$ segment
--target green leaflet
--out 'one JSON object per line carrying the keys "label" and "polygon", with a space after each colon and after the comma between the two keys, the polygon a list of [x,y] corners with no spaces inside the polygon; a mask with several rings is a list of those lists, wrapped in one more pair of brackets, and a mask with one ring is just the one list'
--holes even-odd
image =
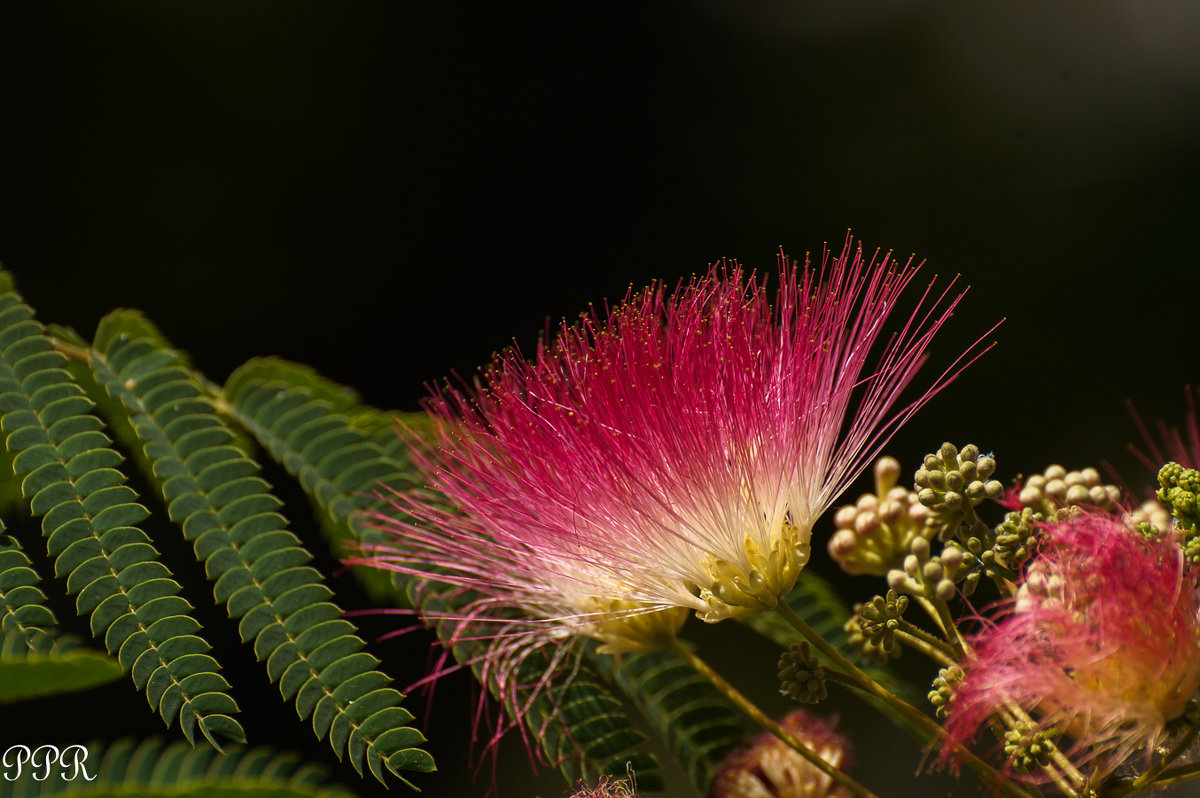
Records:
{"label": "green leaflet", "polygon": [[119,678],[123,672],[120,663],[103,653],[82,647],[73,636],[52,634],[57,619],[44,603],[45,596],[38,586],[40,578],[14,537],[0,536],[0,704],[41,696],[87,689]]}
{"label": "green leaflet", "polygon": [[64,369],[64,356],[55,350],[29,308],[13,290],[11,276],[0,272],[0,425],[23,495],[39,518],[57,576],[64,577],[80,614],[89,616],[92,632],[120,662],[169,725],[178,717],[182,732],[191,742],[197,728],[214,747],[220,737],[237,741],[245,739],[241,726],[232,716],[239,708],[227,692],[228,684],[217,672],[221,666],[206,653],[211,647],[196,634],[200,628],[169,569],[161,563],[150,538],[136,526],[149,516],[117,467],[123,458],[114,451],[99,419],[90,414],[92,403]]}
{"label": "green leaflet", "polygon": [[[0,798],[27,798],[65,794],[87,798],[147,798],[153,796],[183,798],[353,798],[354,794],[341,786],[328,786],[323,768],[301,764],[297,755],[260,747],[248,749],[231,745],[222,755],[210,748],[192,748],[180,742],[169,744],[153,739],[138,743],[127,739],[107,744],[92,744],[56,753],[47,776],[40,781],[32,775],[47,775],[46,767],[31,769],[32,757],[21,769],[21,777],[16,777],[15,752],[10,754],[5,774],[15,780],[0,779]],[[91,781],[75,770],[75,761],[79,761]],[[39,752],[44,763],[48,751]]]}
{"label": "green leaflet", "polygon": [[0,704],[49,695],[88,689],[120,678],[123,672],[120,663],[98,651],[83,647],[71,636],[56,636],[43,632],[35,632],[31,638],[21,633],[6,633],[0,636]]}
{"label": "green leaflet", "polygon": [[[367,524],[366,512],[387,506],[378,495],[381,484],[401,491],[416,485],[404,443],[395,432],[391,415],[352,404],[346,393],[308,368],[276,359],[260,359],[247,362],[230,376],[224,392],[232,414],[302,485],[320,514],[326,516],[343,540],[368,544],[390,540]],[[546,758],[557,763],[569,781],[606,774],[624,775],[627,763],[633,763],[641,789],[659,789],[661,782],[654,757],[634,750],[646,739],[621,712],[621,703],[584,662],[570,685],[560,678],[521,717],[526,729],[539,743]],[[382,600],[415,602],[424,613],[454,611],[448,599],[417,591],[417,581],[396,575],[394,579],[376,583],[388,587]],[[470,662],[485,649],[482,640],[456,644],[451,650],[459,663]],[[417,434],[429,423],[417,413],[400,419]],[[433,623],[440,638],[446,642],[454,630],[452,622]],[[540,664],[535,656],[526,663],[533,679]],[[486,685],[493,695],[499,694],[495,683]],[[388,576],[382,571],[374,571],[375,579]]]}
{"label": "green leaflet", "polygon": [[[44,603],[45,595],[38,586],[40,579],[31,562],[22,550],[18,541],[10,536],[0,534],[0,631],[16,639],[25,638],[31,649],[38,635],[58,623],[53,613]],[[0,533],[5,528],[0,521]]]}
{"label": "green leaflet", "polygon": [[308,565],[311,556],[277,511],[282,506],[237,438],[238,434],[217,411],[211,390],[168,345],[159,332],[136,311],[116,311],[99,324],[89,366],[97,382],[114,401],[107,407],[118,411],[142,447],[148,479],[160,489],[171,519],[180,526],[214,585],[214,596],[236,620],[243,642],[250,642],[272,681],[277,682],[284,699],[293,701],[301,720],[310,718],[318,739],[327,737],[339,758],[349,753],[351,763],[360,774],[364,765],[383,783],[386,769],[406,784],[402,771],[431,772],[434,760],[420,746],[426,738],[408,724],[413,716],[399,706],[404,696],[388,686],[392,679],[374,668],[380,661],[366,651],[354,625],[344,619],[320,573]]}
{"label": "green leaflet", "polygon": [[747,730],[740,712],[704,678],[674,652],[665,650],[656,652],[627,654],[617,657],[594,654],[592,660],[598,670],[621,687],[667,744],[682,765],[699,793],[707,795],[711,781],[726,754],[745,739]]}
{"label": "green leaflet", "polygon": [[[300,482],[313,504],[326,535],[340,546],[388,542],[386,536],[368,525],[366,512],[382,509],[388,505],[379,495],[389,489],[401,491],[414,487],[413,472],[402,442],[393,428],[393,415],[357,405],[357,393],[331,382],[308,367],[277,358],[254,358],[232,372],[223,391],[235,418]],[[393,602],[405,596],[403,590],[395,586],[391,575],[376,569],[354,567],[354,573],[375,602]]]}

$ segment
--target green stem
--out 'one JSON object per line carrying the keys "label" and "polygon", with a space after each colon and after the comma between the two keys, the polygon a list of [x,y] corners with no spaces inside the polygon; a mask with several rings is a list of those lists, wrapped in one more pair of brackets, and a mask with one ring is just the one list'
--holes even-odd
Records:
{"label": "green stem", "polygon": [[[777,612],[806,639],[847,675],[859,682],[865,690],[890,705],[922,732],[928,742],[944,739],[943,728],[929,717],[883,687],[860,669],[806,624],[784,601],[775,608]],[[981,779],[1010,795],[1028,798],[1029,793],[1016,785],[960,744],[954,744],[955,751]]]}
{"label": "green stem", "polygon": [[[1200,775],[1200,762],[1194,762],[1163,771],[1158,776],[1153,783],[1155,787],[1171,785],[1195,778]],[[1123,791],[1109,793],[1113,795],[1127,795],[1131,790],[1127,789]]]}
{"label": "green stem", "polygon": [[947,644],[907,621],[900,619],[900,626],[896,633],[902,637],[906,644],[920,651],[944,667],[956,664],[955,651]]}
{"label": "green stem", "polygon": [[694,669],[712,683],[714,687],[746,714],[753,721],[792,748],[811,764],[861,798],[879,798],[874,793],[822,758],[797,739],[773,719],[767,715],[677,638],[671,638],[671,649],[690,664]]}
{"label": "green stem", "polygon": [[940,624],[944,630],[947,640],[955,652],[958,660],[966,659],[967,647],[958,632],[946,601],[935,599],[933,603],[939,618]]}
{"label": "green stem", "polygon": [[1152,767],[1132,781],[1117,787],[1107,794],[1116,798],[1135,792],[1151,784],[1156,786],[1174,783],[1170,781],[1164,781],[1161,777],[1168,777],[1172,774],[1180,774],[1180,781],[1200,775],[1200,763],[1193,763],[1168,771],[1168,766],[1180,756],[1192,743],[1200,732],[1200,722],[1191,724],[1186,733],[1162,759]]}

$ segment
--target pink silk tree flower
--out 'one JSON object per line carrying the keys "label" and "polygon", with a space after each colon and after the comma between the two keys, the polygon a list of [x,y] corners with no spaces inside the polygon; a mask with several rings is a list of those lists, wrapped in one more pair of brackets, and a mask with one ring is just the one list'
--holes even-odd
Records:
{"label": "pink silk tree flower", "polygon": [[[1051,738],[1066,735],[1057,742],[1078,769],[1091,768],[1090,783],[1097,783],[1140,751],[1146,756],[1162,741],[1166,722],[1180,716],[1200,684],[1200,627],[1196,569],[1185,562],[1180,546],[1170,537],[1147,540],[1127,528],[1117,516],[1093,512],[1080,512],[1046,527],[1044,541],[1007,616],[971,639],[975,655],[964,667],[964,680],[956,687],[948,707],[946,728],[949,739],[961,743],[971,738],[997,712],[1015,706],[1028,713]],[[1045,772],[1030,772],[1030,781],[1046,780]]]}
{"label": "pink silk tree flower", "polygon": [[[756,737],[749,746],[732,752],[727,756],[714,778],[710,790],[710,798],[852,798],[849,791],[802,757],[773,734],[764,732]],[[790,712],[780,721],[780,725],[829,764],[844,771],[849,768],[851,747],[849,741],[835,730],[836,721],[828,721],[799,709]]]}
{"label": "pink silk tree flower", "polygon": [[887,320],[918,270],[888,257],[865,259],[848,237],[841,254],[800,268],[781,258],[776,292],[734,263],[718,264],[670,292],[660,282],[628,296],[616,307],[585,313],[527,359],[514,348],[499,355],[469,388],[444,387],[426,403],[435,424],[430,442],[413,456],[430,490],[394,496],[395,515],[375,518],[395,539],[355,562],[414,575],[471,596],[459,614],[441,618],[459,622],[460,636],[491,639],[483,665],[505,682],[531,650],[578,634],[599,640],[609,652],[648,650],[668,644],[691,610],[707,621],[770,610],[790,591],[809,557],[812,524],[914,412],[956,376],[970,359],[965,353],[910,404],[891,409],[925,358],[927,346],[962,297],[926,289],[897,332],[879,342]]}
{"label": "pink silk tree flower", "polygon": [[593,788],[582,784],[573,792],[564,798],[638,798],[632,778],[619,780],[604,775]]}

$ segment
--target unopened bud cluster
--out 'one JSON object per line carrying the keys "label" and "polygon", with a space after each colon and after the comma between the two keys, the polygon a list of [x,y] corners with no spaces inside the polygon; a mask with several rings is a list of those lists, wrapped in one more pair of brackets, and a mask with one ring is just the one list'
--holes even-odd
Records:
{"label": "unopened bud cluster", "polygon": [[972,595],[983,578],[988,578],[999,586],[1010,585],[1016,582],[1020,566],[1032,555],[1039,537],[1039,524],[1045,517],[1027,507],[1020,511],[1009,512],[994,530],[978,522],[959,539],[949,541],[942,555],[943,561],[953,552],[957,552],[963,566],[956,576],[965,595]]}
{"label": "unopened bud cluster", "polygon": [[977,446],[968,445],[959,450],[952,444],[946,441],[935,454],[925,455],[922,468],[918,469],[914,477],[918,500],[937,514],[945,516],[947,523],[966,507],[972,507],[987,499],[999,499],[1003,493],[1003,486],[999,481],[990,479],[996,468],[996,461],[989,455],[981,455]]}
{"label": "unopened bud cluster", "polygon": [[1168,507],[1182,529],[1188,531],[1195,528],[1200,520],[1200,503],[1197,498],[1200,494],[1200,472],[1194,469],[1188,469],[1174,462],[1164,465],[1157,478],[1161,488],[1157,493],[1158,499]]}
{"label": "unopened bud cluster", "polygon": [[1147,500],[1129,513],[1126,519],[1127,524],[1135,528],[1147,525],[1153,529],[1156,537],[1171,532],[1171,511],[1157,500]]}
{"label": "unopened bud cluster", "polygon": [[1183,467],[1177,463],[1171,461],[1159,471],[1158,479],[1160,486],[1157,497],[1169,510],[1182,537],[1181,543],[1186,559],[1193,564],[1200,564],[1200,471]]}
{"label": "unopened bud cluster", "polygon": [[927,697],[935,709],[935,715],[940,720],[944,720],[947,712],[947,706],[952,696],[954,688],[964,678],[964,672],[957,664],[939,669],[938,675],[932,682],[932,688]]}
{"label": "unopened bud cluster", "polygon": [[900,628],[900,620],[908,606],[909,598],[890,589],[886,596],[876,596],[868,603],[854,605],[855,612],[844,626],[850,644],[858,647],[864,660],[884,663],[899,655],[900,649],[894,633]]}
{"label": "unopened bud cluster", "polygon": [[1047,733],[1031,723],[1021,721],[1016,724],[1016,728],[1006,731],[1004,735],[1004,755],[1015,770],[1022,772],[1029,772],[1048,765],[1055,748]]}
{"label": "unopened bud cluster", "polygon": [[874,466],[875,492],[864,494],[854,504],[841,507],[834,516],[835,530],[828,544],[828,550],[835,561],[848,573],[857,575],[866,574],[881,576],[899,564],[915,538],[925,533],[929,510],[918,502],[916,493],[896,484],[903,468],[894,457],[882,457]]}
{"label": "unopened bud cluster", "polygon": [[825,680],[825,671],[807,642],[793,643],[781,656],[778,663],[781,694],[801,703],[818,703],[828,696]]}
{"label": "unopened bud cluster", "polygon": [[887,579],[890,590],[947,601],[956,595],[955,580],[964,564],[961,550],[955,547],[947,546],[939,556],[931,556],[930,542],[918,537],[913,543],[901,569],[894,569],[888,573]]}
{"label": "unopened bud cluster", "polygon": [[1043,473],[1030,476],[1021,487],[1017,499],[1021,506],[1048,514],[1059,508],[1066,506],[1086,506],[1108,511],[1116,510],[1120,499],[1120,490],[1113,484],[1102,484],[1101,474],[1093,467],[1069,471],[1059,464],[1047,466]]}

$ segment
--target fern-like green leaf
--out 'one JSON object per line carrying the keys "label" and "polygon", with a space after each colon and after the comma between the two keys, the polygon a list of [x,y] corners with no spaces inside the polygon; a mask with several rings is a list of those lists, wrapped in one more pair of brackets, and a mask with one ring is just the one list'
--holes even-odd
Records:
{"label": "fern-like green leaf", "polygon": [[[10,752],[6,760],[6,779],[0,779],[0,798],[37,798],[65,794],[87,798],[246,798],[353,798],[353,793],[340,786],[328,785],[323,768],[301,763],[299,756],[260,747],[248,749],[231,745],[221,754],[210,748],[192,748],[182,743],[166,744],[155,738],[138,743],[127,739],[105,744],[95,743],[54,752],[51,760],[49,749]],[[17,776],[16,762],[19,754],[26,757]]]}
{"label": "fern-like green leaf", "polygon": [[57,623],[53,613],[44,603],[45,596],[38,587],[39,577],[15,538],[0,536],[0,704],[41,696],[87,689],[119,678],[123,672],[119,662],[99,652],[82,647],[73,636],[55,634],[50,630]]}
{"label": "fern-like green leaf", "polygon": [[68,592],[76,595],[77,612],[90,617],[91,630],[132,674],[137,685],[169,725],[177,716],[184,735],[192,741],[196,727],[215,746],[219,737],[241,741],[245,733],[232,715],[238,711],[216,661],[205,653],[211,647],[196,634],[200,628],[169,569],[162,564],[149,536],[135,526],[149,516],[118,469],[122,457],[110,447],[101,421],[89,412],[93,405],[64,368],[64,356],[56,351],[30,309],[14,291],[9,275],[2,273],[0,281],[0,424],[25,499],[41,522],[57,576],[66,578]]}
{"label": "fern-like green leaf", "polygon": [[[235,371],[226,384],[225,395],[235,417],[301,483],[321,514],[337,527],[341,538],[366,545],[388,541],[368,524],[366,513],[386,505],[379,495],[383,486],[402,491],[416,484],[411,463],[391,421],[381,411],[350,405],[336,386],[305,367],[274,359],[250,361]],[[629,762],[636,768],[640,787],[649,791],[662,783],[653,757],[637,750],[645,738],[621,711],[621,703],[584,662],[571,682],[556,680],[519,718],[549,760],[558,763],[569,781],[605,774],[623,775]],[[390,591],[406,590],[406,602],[416,602],[426,616],[454,612],[449,599],[416,590],[416,581],[393,575],[396,579],[382,583]],[[474,662],[484,649],[485,641],[462,641],[450,649],[460,663]],[[525,664],[531,681],[539,678],[546,661],[534,656]],[[433,624],[441,640],[448,642],[454,630],[450,622]],[[417,430],[427,421],[416,413],[402,422]],[[495,683],[486,686],[493,695],[500,693]],[[379,578],[388,576],[383,572],[371,571]]]}
{"label": "fern-like green leaf", "polygon": [[[14,537],[0,534],[0,631],[15,638],[22,637],[27,639],[31,647],[36,636],[57,624],[54,614],[45,604],[46,595],[38,587],[40,577]],[[0,533],[5,528],[0,521]]]}
{"label": "fern-like green leaf", "polygon": [[[383,543],[385,537],[366,522],[366,511],[378,509],[385,505],[378,495],[384,488],[402,491],[414,486],[413,472],[401,445],[388,451],[379,441],[385,428],[387,443],[399,444],[399,438],[382,412],[357,405],[357,394],[324,378],[310,368],[277,358],[256,358],[231,373],[224,390],[234,416],[271,455],[296,477],[311,499],[325,532],[337,546]],[[406,595],[388,574],[375,569],[354,567],[354,574],[375,602],[393,601]]]}
{"label": "fern-like green leaf", "polygon": [[302,720],[310,718],[318,738],[327,736],[339,758],[349,751],[352,765],[361,773],[364,765],[383,782],[385,768],[404,781],[401,771],[433,771],[432,758],[418,746],[426,740],[408,724],[413,716],[399,706],[404,696],[386,685],[392,680],[374,668],[380,661],[363,650],[366,645],[332,599],[321,573],[307,564],[312,556],[288,529],[286,520],[277,512],[282,504],[261,477],[259,467],[236,443],[236,433],[215,409],[211,391],[145,319],[135,311],[118,311],[106,317],[98,327],[90,367],[97,381],[111,396],[143,448],[151,482],[159,487],[172,520],[179,524],[215,585],[214,595],[239,622],[241,638],[252,645],[285,699],[293,701]]}

